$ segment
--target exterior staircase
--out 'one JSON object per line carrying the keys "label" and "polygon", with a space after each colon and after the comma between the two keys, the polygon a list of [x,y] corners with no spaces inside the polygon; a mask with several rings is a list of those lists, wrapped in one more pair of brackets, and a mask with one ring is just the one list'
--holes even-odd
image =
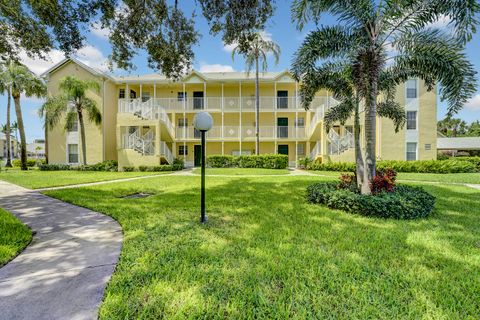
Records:
{"label": "exterior staircase", "polygon": [[354,138],[353,134],[347,131],[345,135],[341,136],[335,131],[332,128],[328,134],[329,147],[328,150],[329,151],[329,155],[339,155],[349,150],[354,148]]}

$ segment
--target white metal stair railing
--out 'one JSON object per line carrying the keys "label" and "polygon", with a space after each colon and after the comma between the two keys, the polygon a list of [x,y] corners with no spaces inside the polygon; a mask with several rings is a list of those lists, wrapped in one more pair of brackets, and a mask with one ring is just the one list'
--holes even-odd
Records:
{"label": "white metal stair railing", "polygon": [[320,153],[320,148],[321,144],[318,142],[317,142],[312,150],[310,154],[310,159],[315,160],[318,154],[319,155]]}
{"label": "white metal stair railing", "polygon": [[328,135],[329,141],[329,154],[336,155],[338,155],[354,147],[354,137],[352,133],[347,131],[345,135],[341,136],[335,131],[331,129]]}
{"label": "white metal stair railing", "polygon": [[131,149],[142,154],[143,155],[153,155],[155,152],[155,146],[154,139],[146,139],[139,137],[138,133],[136,130],[135,132],[130,134],[126,134],[124,137],[124,143],[123,145],[124,149]]}
{"label": "white metal stair railing", "polygon": [[160,144],[160,154],[164,156],[170,165],[171,163],[172,165],[174,159],[173,155],[171,151],[168,147],[165,141],[161,141]]}

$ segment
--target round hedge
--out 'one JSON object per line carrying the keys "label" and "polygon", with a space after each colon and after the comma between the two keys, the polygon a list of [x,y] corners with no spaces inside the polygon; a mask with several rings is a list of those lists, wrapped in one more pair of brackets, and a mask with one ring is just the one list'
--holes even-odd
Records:
{"label": "round hedge", "polygon": [[421,188],[408,186],[396,186],[394,192],[387,193],[385,192],[375,195],[364,195],[345,189],[337,189],[337,183],[331,182],[321,182],[309,186],[307,189],[307,200],[312,203],[325,205],[330,208],[335,209],[339,209],[351,213],[360,214],[366,216],[372,216],[385,218],[406,219],[412,219],[425,217],[429,215],[433,210],[436,198]]}

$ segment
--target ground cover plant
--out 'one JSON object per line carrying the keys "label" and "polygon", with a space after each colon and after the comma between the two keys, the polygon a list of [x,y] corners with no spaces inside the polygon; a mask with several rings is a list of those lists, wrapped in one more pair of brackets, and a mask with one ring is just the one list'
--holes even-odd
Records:
{"label": "ground cover plant", "polygon": [[119,172],[97,171],[78,171],[74,170],[62,171],[48,171],[32,170],[24,171],[7,169],[0,172],[0,179],[9,182],[28,188],[33,189],[70,185],[119,179],[136,177],[150,175],[161,174],[158,172]]}
{"label": "ground cover plant", "polygon": [[0,208],[0,267],[2,266],[12,259],[27,246],[30,241],[32,237],[30,229],[24,225],[10,213]]}
{"label": "ground cover plant", "polygon": [[[48,195],[110,215],[121,224],[124,234],[124,242],[119,263],[106,291],[100,311],[100,319],[162,318],[245,319],[259,318],[308,319],[320,318],[431,319],[475,319],[479,313],[480,268],[478,235],[480,230],[478,190],[461,186],[423,184],[424,189],[437,198],[435,213],[426,219],[410,220],[383,219],[350,214],[307,203],[305,199],[305,188],[315,182],[334,180],[328,177],[283,175],[268,177],[208,177],[207,182],[207,212],[210,221],[206,226],[199,225],[200,176],[170,176],[149,180],[148,184],[138,181],[68,190],[48,191]],[[123,199],[118,197],[142,191],[153,195],[140,199]]]}
{"label": "ground cover plant", "polygon": [[[289,169],[273,169],[251,168],[206,168],[206,175],[282,175],[289,174]],[[194,174],[201,174],[201,169],[196,167],[193,171]]]}
{"label": "ground cover plant", "polygon": [[263,154],[261,155],[244,155],[240,156],[224,155],[212,155],[207,157],[206,161],[208,167],[217,168],[254,168],[277,169],[284,169],[288,167],[288,155],[270,154]]}

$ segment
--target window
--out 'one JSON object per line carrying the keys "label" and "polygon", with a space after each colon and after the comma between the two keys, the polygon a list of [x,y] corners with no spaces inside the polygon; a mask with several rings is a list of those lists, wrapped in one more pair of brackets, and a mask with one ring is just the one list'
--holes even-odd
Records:
{"label": "window", "polygon": [[119,89],[119,97],[120,99],[124,99],[125,97],[125,89]]}
{"label": "window", "polygon": [[301,143],[300,142],[297,146],[297,155],[305,155],[305,144]]}
{"label": "window", "polygon": [[288,91],[284,90],[281,90],[277,91],[277,108],[280,109],[287,109],[288,107]]}
{"label": "window", "polygon": [[188,127],[188,119],[186,118],[179,118],[178,121],[178,127]]}
{"label": "window", "polygon": [[425,144],[425,150],[427,150],[427,151],[431,150],[431,144]]}
{"label": "window", "polygon": [[407,80],[406,85],[406,98],[409,99],[417,98],[417,80],[413,79],[409,80]]}
{"label": "window", "polygon": [[417,112],[415,111],[407,111],[407,130],[416,130],[417,128]]}
{"label": "window", "polygon": [[130,98],[132,99],[136,99],[136,91],[132,90],[130,90]]}
{"label": "window", "polygon": [[406,160],[408,161],[417,160],[417,143],[415,142],[407,142],[406,147]]}
{"label": "window", "polygon": [[184,155],[184,156],[188,155],[188,146],[186,145],[179,145],[179,150],[178,154],[180,155]]}
{"label": "window", "polygon": [[78,144],[68,144],[68,162],[71,163],[78,163]]}
{"label": "window", "polygon": [[78,123],[77,116],[76,116],[74,121],[68,126],[68,130],[66,131],[71,132],[78,132]]}
{"label": "window", "polygon": [[177,100],[180,101],[185,101],[183,100],[187,98],[187,92],[177,92]]}
{"label": "window", "polygon": [[295,122],[295,126],[298,127],[304,127],[305,124],[303,116],[302,118],[297,118]]}

